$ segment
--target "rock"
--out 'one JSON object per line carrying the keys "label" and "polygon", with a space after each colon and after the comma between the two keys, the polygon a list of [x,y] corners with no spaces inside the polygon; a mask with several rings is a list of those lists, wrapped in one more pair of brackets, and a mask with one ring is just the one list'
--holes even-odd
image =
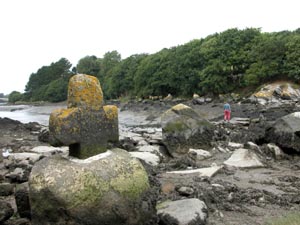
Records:
{"label": "rock", "polygon": [[30,219],[31,217],[31,212],[29,200],[29,189],[28,182],[24,182],[26,183],[19,184],[16,186],[15,197],[18,213],[20,217]]}
{"label": "rock", "polygon": [[199,177],[211,177],[215,175],[219,170],[223,168],[223,166],[213,166],[211,167],[196,169],[187,170],[173,171],[166,172],[166,174],[176,175],[195,175]]}
{"label": "rock", "polygon": [[166,101],[174,99],[173,98],[171,94],[169,93],[164,99]]}
{"label": "rock", "polygon": [[211,146],[211,142],[213,138],[215,126],[207,120],[201,117],[191,108],[183,104],[179,104],[164,112],[161,117],[162,131],[162,141],[167,148],[170,154],[174,157],[180,157],[184,156],[188,152],[190,148],[207,148]]}
{"label": "rock", "polygon": [[258,145],[252,142],[247,142],[244,147],[246,147],[246,148],[251,150],[260,151],[260,149]]}
{"label": "rock", "polygon": [[201,149],[189,149],[188,156],[188,157],[196,163],[199,161],[201,161],[205,159],[213,157],[211,156],[213,155],[209,152]]}
{"label": "rock", "polygon": [[242,148],[245,146],[243,144],[239,143],[232,142],[228,142],[228,147],[231,148],[235,149],[238,148]]}
{"label": "rock", "polygon": [[159,218],[160,218],[161,224],[183,225],[196,224],[202,225],[206,224],[206,220],[208,216],[208,212],[207,207],[204,202],[198,199],[194,198],[190,199],[186,199],[174,201],[173,202],[169,201],[168,201],[161,203],[157,206]]}
{"label": "rock", "polygon": [[269,151],[275,159],[280,160],[278,159],[283,159],[285,156],[284,152],[277,146],[275,144],[271,143],[270,143],[266,145],[268,146],[267,147]]}
{"label": "rock", "polygon": [[251,119],[247,118],[233,117],[230,121],[230,123],[239,125],[248,126],[250,122],[250,120]]}
{"label": "rock", "polygon": [[34,164],[36,162],[41,159],[41,154],[33,153],[23,152],[21,153],[11,153],[9,157],[9,159],[10,159],[16,162],[17,163],[25,160],[29,161],[30,164]]}
{"label": "rock", "polygon": [[49,143],[49,129],[48,127],[46,128],[42,128],[39,133],[38,136],[38,140],[41,142]]}
{"label": "rock", "polygon": [[14,211],[12,207],[9,203],[2,200],[0,200],[0,224],[2,224],[7,220],[13,215]]}
{"label": "rock", "polygon": [[256,93],[252,94],[258,99],[258,103],[263,104],[265,104],[269,102],[278,102],[278,99],[298,101],[298,100],[300,96],[300,90],[298,89],[293,88],[293,84],[289,82],[279,82],[270,84],[267,85],[262,87],[261,90]]}
{"label": "rock", "polygon": [[29,181],[28,180],[30,171],[29,169],[25,169],[18,167],[16,168],[11,172],[10,172],[4,176],[6,177],[6,178],[10,180],[10,182],[15,182],[20,183]]}
{"label": "rock", "polygon": [[194,104],[198,104],[201,105],[206,103],[204,102],[206,102],[204,97],[200,97],[196,98],[193,98],[192,103]]}
{"label": "rock", "polygon": [[148,193],[150,186],[147,173],[140,162],[125,151],[120,149],[113,149],[101,154],[82,160],[75,158],[69,160],[58,155],[47,157],[36,163],[33,168],[29,179],[30,199],[33,225],[50,224],[64,224],[66,220],[71,224],[87,224],[91,225],[102,224],[137,224],[151,224],[154,214],[156,217],[155,206],[155,200],[151,199],[151,195]]}
{"label": "rock", "polygon": [[142,152],[138,151],[140,152],[130,152],[130,156],[131,155],[136,158],[138,158],[145,161],[148,164],[153,166],[157,166],[160,162],[160,158],[157,155],[150,152]]}
{"label": "rock", "polygon": [[69,146],[69,155],[80,158],[86,158],[106,151],[108,142],[116,142],[119,140],[118,125],[118,110],[116,106],[109,105],[103,106],[103,93],[97,77],[79,74],[72,77],[69,82],[68,93],[68,109],[59,109],[52,112],[49,121],[49,129],[50,135],[49,140],[51,145],[56,146]]}
{"label": "rock", "polygon": [[274,143],[284,150],[285,149],[290,152],[292,151],[300,153],[300,112],[295,112],[293,113],[292,113],[282,117],[275,122],[266,132],[266,140],[271,143]]}
{"label": "rock", "polygon": [[242,148],[238,148],[240,149],[235,150],[229,159],[224,162],[225,165],[230,166],[244,168],[251,168],[264,167],[264,166],[260,161],[257,155],[253,152],[247,149]]}
{"label": "rock", "polygon": [[33,148],[32,147],[31,152],[32,152],[45,156],[50,156],[56,154],[61,154],[68,155],[68,147],[60,147],[44,146],[37,146]]}
{"label": "rock", "polygon": [[193,99],[196,99],[200,97],[198,94],[194,93],[193,95]]}
{"label": "rock", "polygon": [[4,224],[6,225],[31,225],[31,223],[29,219],[23,218],[19,218],[21,219],[11,219]]}
{"label": "rock", "polygon": [[2,163],[4,158],[3,154],[3,150],[0,150],[0,163]]}
{"label": "rock", "polygon": [[0,183],[0,196],[8,196],[13,194],[15,185],[14,184],[6,183]]}
{"label": "rock", "polygon": [[194,193],[194,189],[190,187],[180,187],[177,191],[181,194],[179,195],[187,196],[192,195]]}
{"label": "rock", "polygon": [[160,150],[160,146],[158,145],[144,145],[140,147],[139,146],[138,151],[143,152],[149,152],[154,153],[160,155],[161,155]]}

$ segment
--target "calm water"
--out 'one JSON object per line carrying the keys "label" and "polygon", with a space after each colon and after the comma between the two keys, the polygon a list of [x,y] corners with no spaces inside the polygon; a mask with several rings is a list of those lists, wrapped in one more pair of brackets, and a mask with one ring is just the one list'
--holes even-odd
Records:
{"label": "calm water", "polygon": [[16,120],[20,121],[23,123],[33,122],[37,122],[44,125],[48,125],[49,117],[50,113],[55,109],[62,108],[62,106],[34,106],[22,105],[12,106],[0,105],[0,117],[7,117]]}
{"label": "calm water", "polygon": [[[14,106],[0,105],[0,117],[7,117],[12,119],[21,121],[22,123],[35,122],[48,126],[49,118],[51,112],[56,109],[66,108],[66,106],[59,105],[47,106],[38,106],[18,105]],[[148,115],[144,113],[135,113],[127,111],[119,112],[119,124],[122,126],[129,126],[146,125],[151,123],[145,119]]]}

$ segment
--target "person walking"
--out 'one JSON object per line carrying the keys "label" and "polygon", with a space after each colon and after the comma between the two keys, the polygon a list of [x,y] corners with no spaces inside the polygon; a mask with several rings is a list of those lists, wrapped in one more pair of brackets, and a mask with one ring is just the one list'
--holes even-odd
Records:
{"label": "person walking", "polygon": [[223,109],[224,107],[224,121],[228,121],[229,123],[231,116],[231,108],[229,103],[227,102],[225,103]]}

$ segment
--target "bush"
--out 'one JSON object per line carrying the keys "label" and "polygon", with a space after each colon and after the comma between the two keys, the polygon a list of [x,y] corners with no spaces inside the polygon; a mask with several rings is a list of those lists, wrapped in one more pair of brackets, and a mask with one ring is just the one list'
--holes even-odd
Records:
{"label": "bush", "polygon": [[23,97],[23,96],[20,92],[16,91],[14,91],[10,93],[8,99],[8,100],[10,103],[14,103],[18,101],[21,101]]}

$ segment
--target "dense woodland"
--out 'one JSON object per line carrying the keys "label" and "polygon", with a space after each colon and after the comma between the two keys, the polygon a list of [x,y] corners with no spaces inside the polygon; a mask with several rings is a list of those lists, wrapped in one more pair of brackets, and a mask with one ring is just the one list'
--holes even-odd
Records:
{"label": "dense woodland", "polygon": [[191,97],[194,92],[200,95],[214,95],[232,92],[237,92],[247,87],[256,87],[263,83],[277,79],[288,79],[299,83],[300,79],[300,28],[294,31],[286,31],[270,33],[263,33],[260,29],[250,28],[244,30],[230,29],[220,33],[216,33],[205,38],[192,40],[186,44],[162,50],[154,54],[138,54],[122,59],[120,54],[116,51],[107,52],[101,59],[94,56],[84,56],[74,68],[67,59],[63,58],[58,61],[42,67],[36,72],[31,74],[24,93],[12,92],[9,96],[9,102],[24,101],[44,101],[57,102],[67,100],[67,87],[69,78],[76,73],[82,73],[96,76],[100,81],[106,99],[125,97],[165,96],[169,94],[182,97]]}

